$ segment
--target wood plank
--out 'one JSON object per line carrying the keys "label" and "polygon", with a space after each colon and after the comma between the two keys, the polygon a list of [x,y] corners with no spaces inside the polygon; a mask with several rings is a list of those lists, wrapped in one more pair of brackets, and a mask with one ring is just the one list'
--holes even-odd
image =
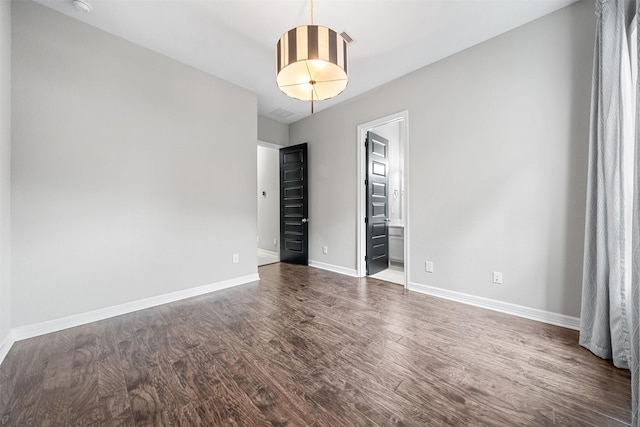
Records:
{"label": "wood plank", "polygon": [[12,393],[0,416],[3,424],[8,425],[34,425],[38,420],[37,408],[44,393],[42,384],[45,373],[41,372],[35,375],[18,378]]}
{"label": "wood plank", "polygon": [[99,379],[97,358],[96,331],[95,324],[88,324],[76,328],[75,346],[72,365],[73,369],[68,394],[69,413],[67,419],[68,423],[74,425],[88,425],[97,423],[104,419],[103,409],[99,404]]}
{"label": "wood plank", "polygon": [[356,279],[309,267],[279,264],[260,267],[260,281],[15,343],[0,368],[0,423],[13,425],[206,426],[212,425],[341,426],[368,425],[532,425],[618,426],[630,424],[630,375],[578,346],[578,332],[407,291],[401,287],[374,279]]}

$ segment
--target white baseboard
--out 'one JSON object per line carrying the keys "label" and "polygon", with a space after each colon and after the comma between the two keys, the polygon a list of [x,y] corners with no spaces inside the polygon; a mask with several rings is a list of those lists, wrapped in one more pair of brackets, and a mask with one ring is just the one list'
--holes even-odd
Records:
{"label": "white baseboard", "polygon": [[[255,274],[240,277],[210,284],[147,298],[101,309],[29,325],[13,328],[10,333],[13,342],[97,321],[169,303],[252,282],[260,280],[256,272]],[[4,352],[4,342],[2,348]]]}
{"label": "white baseboard", "polygon": [[575,330],[579,330],[580,326],[580,319],[578,318],[514,304],[443,289],[411,282],[408,288],[414,291],[446,299],[487,309],[520,317],[538,321]]}
{"label": "white baseboard", "polygon": [[264,249],[258,248],[258,254],[261,254],[265,256],[269,256],[277,258],[279,258],[279,256],[278,252],[273,251]]}
{"label": "white baseboard", "polygon": [[[160,305],[165,304],[248,283],[258,281],[259,277],[257,273],[211,284],[139,300],[75,315],[11,329],[0,344],[0,365],[15,342],[21,340],[109,318]],[[572,329],[579,330],[580,322],[579,318],[564,315],[504,302],[420,284],[411,282],[408,288],[414,291],[508,314]],[[356,270],[310,260],[309,266],[347,275],[353,277],[358,277]]]}
{"label": "white baseboard", "polygon": [[320,262],[319,261],[309,260],[309,266],[321,269],[330,271],[341,274],[347,275],[353,277],[358,277],[357,270],[333,265]]}
{"label": "white baseboard", "polygon": [[10,330],[6,336],[4,338],[0,344],[0,366],[16,340],[13,333],[13,330]]}

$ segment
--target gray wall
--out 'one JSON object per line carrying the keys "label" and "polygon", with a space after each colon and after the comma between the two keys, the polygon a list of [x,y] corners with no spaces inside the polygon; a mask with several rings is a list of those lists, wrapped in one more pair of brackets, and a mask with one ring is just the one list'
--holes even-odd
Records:
{"label": "gray wall", "polygon": [[[13,327],[17,327],[256,273],[256,174],[257,100],[254,94],[31,2],[15,2],[13,13],[13,202]],[[232,253],[240,254],[240,263],[232,264]]]}
{"label": "gray wall", "polygon": [[10,195],[11,191],[10,184],[11,110],[11,1],[0,1],[0,344],[4,339],[11,328],[11,288],[10,284],[11,274],[11,256]]}
{"label": "gray wall", "polygon": [[[578,317],[580,308],[590,88],[595,22],[593,1],[582,1],[392,82],[369,93],[290,125],[290,143],[310,141],[310,258],[346,268],[356,268],[356,125],[404,110],[409,110],[409,169],[411,282]],[[492,270],[504,273],[504,284],[500,286],[490,284]],[[435,273],[424,273],[424,261],[434,261]],[[321,255],[322,244],[333,248],[328,255]]]}
{"label": "gray wall", "polygon": [[[258,189],[257,194],[258,216],[258,248],[278,253],[279,255],[280,239],[280,223],[279,170],[279,153],[278,149],[269,147],[257,146],[257,157]],[[276,237],[276,244],[272,243]],[[262,195],[263,190],[267,196]]]}
{"label": "gray wall", "polygon": [[289,143],[289,125],[285,124],[263,116],[258,115],[258,123],[257,128],[258,136],[258,140],[279,145],[287,146]]}

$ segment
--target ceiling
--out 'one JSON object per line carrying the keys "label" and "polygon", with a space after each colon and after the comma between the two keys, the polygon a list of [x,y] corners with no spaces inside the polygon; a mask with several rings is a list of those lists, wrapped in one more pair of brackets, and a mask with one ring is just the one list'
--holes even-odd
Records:
{"label": "ceiling", "polygon": [[[72,6],[71,0],[35,0],[39,3],[98,28],[247,89],[257,94],[259,114],[286,123],[291,123],[310,115],[310,104],[289,98],[278,89],[275,82],[275,46],[282,34],[293,27],[310,23],[310,9],[308,0],[86,0],[94,9],[89,13],[82,13]],[[314,24],[327,26],[339,32],[345,31],[357,41],[348,48],[349,83],[346,90],[338,97],[316,103],[315,110],[319,111],[358,95],[415,70],[569,5],[577,0],[314,0]],[[271,113],[278,108],[294,113],[284,119]]]}

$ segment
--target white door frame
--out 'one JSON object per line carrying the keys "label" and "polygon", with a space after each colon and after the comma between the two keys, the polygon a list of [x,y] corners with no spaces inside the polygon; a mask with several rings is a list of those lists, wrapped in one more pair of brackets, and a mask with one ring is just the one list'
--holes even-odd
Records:
{"label": "white door frame", "polygon": [[366,193],[364,184],[366,177],[366,154],[364,145],[367,131],[379,126],[394,122],[400,122],[400,141],[404,154],[404,170],[403,177],[405,185],[405,196],[403,200],[402,211],[405,215],[404,226],[404,256],[405,260],[404,269],[404,287],[408,288],[409,282],[409,264],[410,260],[409,247],[409,228],[410,224],[409,215],[409,134],[408,109],[382,118],[361,124],[357,126],[357,240],[357,271],[358,277],[364,277],[366,273],[365,257],[366,253],[366,227],[365,223],[366,211]]}

